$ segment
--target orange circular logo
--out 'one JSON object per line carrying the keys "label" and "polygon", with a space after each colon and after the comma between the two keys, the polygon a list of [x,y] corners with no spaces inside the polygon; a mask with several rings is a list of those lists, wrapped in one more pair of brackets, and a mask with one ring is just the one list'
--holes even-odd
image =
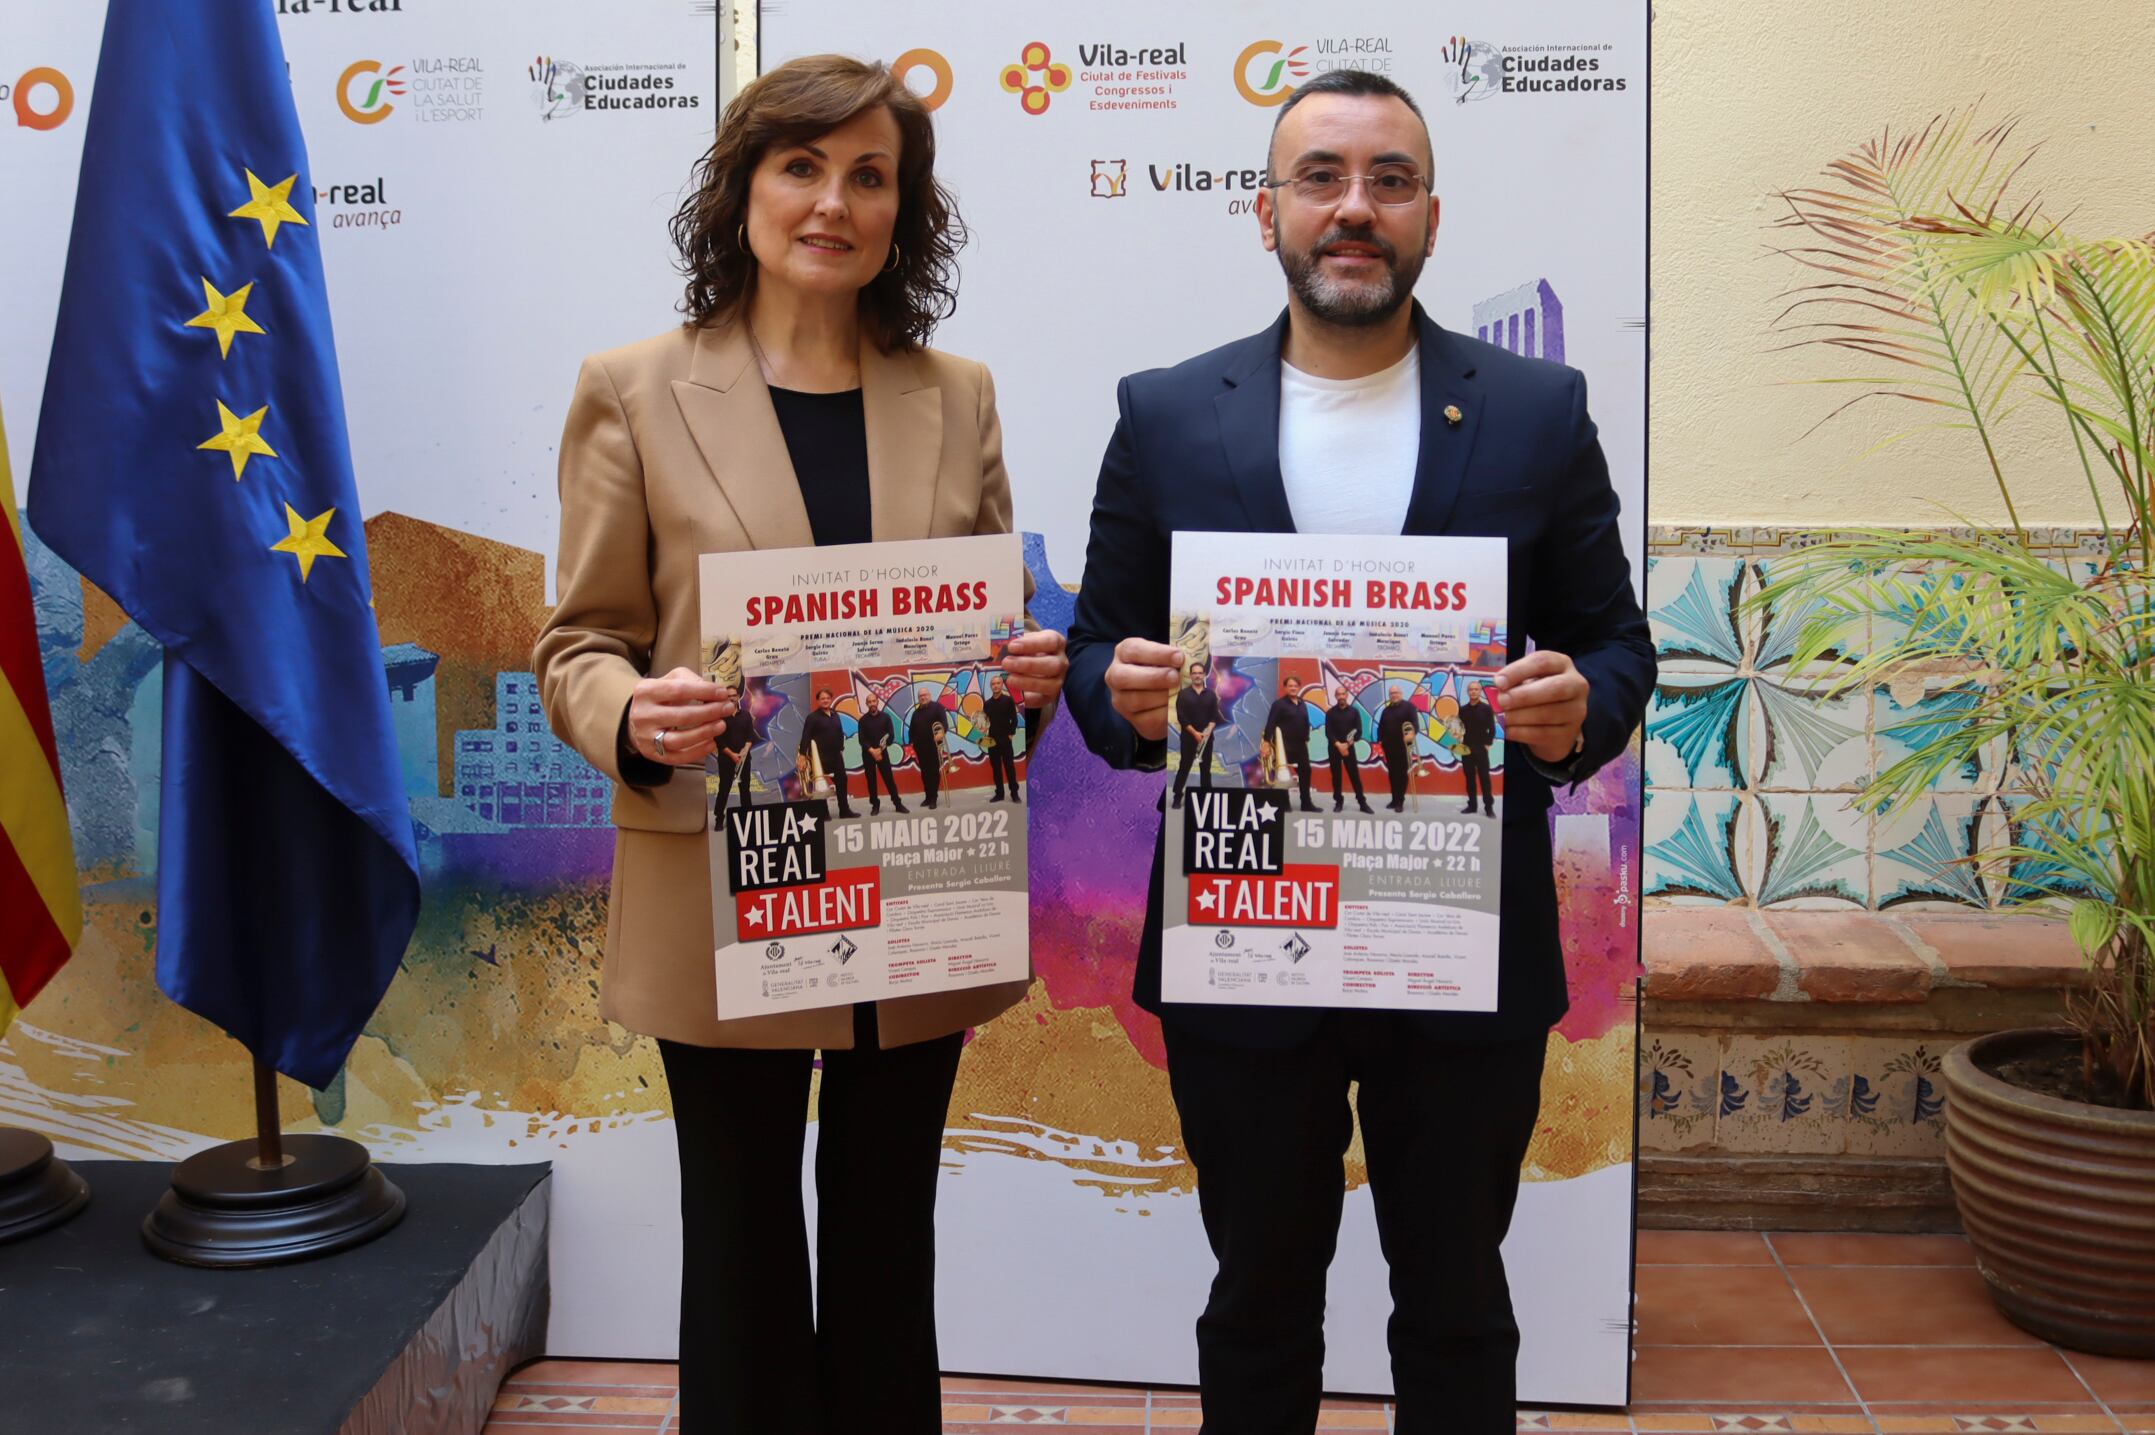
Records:
{"label": "orange circular logo", "polygon": [[920,97],[925,108],[932,113],[947,101],[954,89],[954,76],[952,68],[945,57],[932,49],[914,48],[899,56],[891,65],[892,73],[903,82],[912,69],[924,67],[933,75],[934,83],[930,91]]}
{"label": "orange circular logo", "polygon": [[[393,98],[404,94],[403,65],[397,65],[385,73],[379,61],[364,59],[349,65],[339,78],[336,95],[338,105],[343,114],[354,123],[370,125],[384,121],[394,110]],[[355,85],[355,80],[365,81]]]}
{"label": "orange circular logo", "polygon": [[1296,46],[1291,52],[1278,40],[1265,39],[1250,43],[1236,59],[1233,78],[1237,90],[1247,102],[1262,107],[1273,107],[1284,103],[1293,92],[1297,81],[1308,73],[1308,62],[1303,59],[1308,46]]}
{"label": "orange circular logo", "polygon": [[[13,87],[13,106],[19,126],[37,130],[51,130],[63,123],[71,115],[75,98],[71,83],[61,71],[50,67],[39,66],[26,71]],[[39,86],[49,86],[56,94],[50,110],[40,110],[32,104],[32,90]]]}

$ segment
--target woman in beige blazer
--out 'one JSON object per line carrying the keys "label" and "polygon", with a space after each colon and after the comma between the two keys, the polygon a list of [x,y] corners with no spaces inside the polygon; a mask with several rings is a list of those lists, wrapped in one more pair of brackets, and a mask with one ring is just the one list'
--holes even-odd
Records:
{"label": "woman in beige blazer", "polygon": [[[700,676],[696,567],[703,552],[1010,531],[1011,511],[992,382],[982,365],[924,347],[951,304],[962,225],[933,172],[934,136],[926,109],[884,67],[825,55],[792,62],[749,84],[728,109],[673,230],[690,278],[684,327],[584,361],[561,445],[559,603],[539,638],[534,660],[553,729],[615,781],[616,846],[601,997],[603,1015],[659,1042],[674,1105],[682,1173],[681,1423],[686,1435],[907,1435],[941,1430],[933,1297],[933,1216],[943,1127],[964,1034],[1022,997],[1026,983],[731,1021],[716,1005],[704,768],[737,697]],[[1004,667],[1030,707],[1052,705],[1066,668],[1061,633],[1032,631],[1013,641]],[[812,1067],[821,1049],[815,1306],[799,1178]]]}

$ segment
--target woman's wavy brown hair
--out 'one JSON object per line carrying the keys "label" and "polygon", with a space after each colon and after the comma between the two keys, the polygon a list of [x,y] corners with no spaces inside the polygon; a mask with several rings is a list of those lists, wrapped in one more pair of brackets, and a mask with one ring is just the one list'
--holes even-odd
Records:
{"label": "woman's wavy brown hair", "polygon": [[902,136],[897,183],[900,199],[893,235],[899,260],[860,291],[860,319],[868,336],[885,352],[919,348],[956,307],[957,255],[967,236],[953,197],[934,175],[935,139],[926,106],[884,65],[828,54],[797,58],[754,80],[727,106],[713,145],[693,170],[694,191],[669,226],[688,280],[682,308],[692,326],[736,317],[752,294],[757,264],[739,243],[754,171],[773,147],[810,142],[878,105],[890,110]]}

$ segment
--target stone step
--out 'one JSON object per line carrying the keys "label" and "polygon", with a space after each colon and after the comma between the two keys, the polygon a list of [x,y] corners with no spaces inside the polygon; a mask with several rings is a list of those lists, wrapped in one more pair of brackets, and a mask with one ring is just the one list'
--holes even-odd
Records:
{"label": "stone step", "polygon": [[1642,914],[1645,961],[1639,1092],[1640,1218],[1643,1227],[1902,1231],[1958,1229],[1944,1172],[1942,1055],[1958,1042],[1993,1030],[2058,1023],[2067,992],[2085,978],[2081,959],[2063,920],[1997,912],[1760,910],[1726,906],[1662,906]]}

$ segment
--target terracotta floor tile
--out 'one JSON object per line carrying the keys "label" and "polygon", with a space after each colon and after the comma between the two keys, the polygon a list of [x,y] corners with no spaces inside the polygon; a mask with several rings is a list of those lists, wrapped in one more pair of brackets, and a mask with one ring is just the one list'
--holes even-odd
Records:
{"label": "terracotta floor tile", "polygon": [[1973,1266],[1975,1257],[1965,1238],[1955,1235],[1858,1234],[1836,1233],[1775,1233],[1769,1238],[1771,1247],[1787,1265],[1864,1265]]}
{"label": "terracotta floor tile", "polygon": [[[1635,1417],[1650,1413],[1657,1418],[1667,1413],[1697,1413],[1717,1419],[1752,1418],[1786,1419],[1792,1410],[1816,1414],[1861,1415],[1862,1407],[1843,1382],[1843,1394],[1839,1399],[1798,1401],[1785,1399],[1766,1401],[1747,1398],[1725,1397],[1702,1401],[1691,1400],[1657,1401],[1649,1405],[1634,1404],[1632,1410]],[[1757,1348],[1746,1348],[1742,1354],[1757,1354]]]}
{"label": "terracotta floor tile", "polygon": [[1637,1270],[1637,1343],[1641,1345],[1802,1345],[1819,1343],[1820,1337],[1780,1269],[1772,1266],[1653,1266]]}
{"label": "terracotta floor tile", "polygon": [[1146,1416],[1143,1406],[1114,1406],[1074,1405],[1066,1408],[1064,1424],[1096,1431],[1121,1429],[1136,1421],[1137,1428],[1143,1428]]}
{"label": "terracotta floor tile", "polygon": [[1710,1415],[1655,1412],[1638,1412],[1632,1418],[1632,1428],[1641,1435],[1710,1435],[1714,1430],[1714,1417]]}
{"label": "terracotta floor tile", "polygon": [[2115,1435],[2119,1428],[2117,1420],[2108,1414],[2086,1414],[2082,1415],[2041,1413],[2032,1417],[2036,1428],[2045,1435]]}
{"label": "terracotta floor tile", "polygon": [[2155,1405],[2155,1360],[2128,1360],[2102,1357],[2073,1351],[2062,1351],[2061,1355],[2080,1375],[2097,1397],[2115,1407],[2121,1404],[2132,1406],[2143,1404]]}
{"label": "terracotta floor tile", "polygon": [[1062,1382],[1017,1376],[979,1375],[944,1375],[941,1388],[946,1392],[1005,1392],[1020,1396],[1033,1394],[1060,1395],[1134,1396],[1142,1401],[1146,1393],[1143,1388],[1081,1382]]}
{"label": "terracotta floor tile", "polygon": [[1669,1346],[1641,1348],[1633,1367],[1632,1407],[1650,1403],[1707,1405],[1711,1402],[1734,1402],[1752,1408],[1766,1402],[1825,1403],[1854,1402],[1855,1398],[1824,1346],[1731,1348]]}
{"label": "terracotta floor tile", "polygon": [[563,1413],[559,1416],[541,1411],[497,1411],[487,1418],[487,1431],[504,1435],[531,1435],[540,1431],[553,1431],[558,1435],[567,1431],[618,1433],[622,1431],[638,1431],[638,1435],[655,1431],[667,1420],[662,1416],[592,1416],[588,1413]]}
{"label": "terracotta floor tile", "polygon": [[1141,1411],[1147,1406],[1143,1392],[1099,1394],[1087,1391],[1047,1393],[999,1389],[978,1391],[945,1391],[945,1404],[963,1403],[970,1404],[1062,1406]]}
{"label": "terracotta floor tile", "polygon": [[1795,1414],[1789,1418],[1790,1429],[1800,1435],[1872,1435],[1874,1428],[1870,1419],[1862,1415],[1821,1415]]}
{"label": "terracotta floor tile", "polygon": [[543,1359],[519,1368],[510,1376],[513,1383],[534,1382],[593,1385],[678,1386],[678,1365],[673,1362],[641,1361],[599,1361],[568,1359]]}
{"label": "terracotta floor tile", "polygon": [[[1007,1435],[1020,1425],[1012,1422],[992,1423],[946,1423],[943,1427],[943,1435]],[[1137,1423],[1088,1426],[1091,1435],[1145,1435],[1146,1429],[1141,1416]],[[1036,1428],[1049,1428],[1044,1425]]]}
{"label": "terracotta floor tile", "polygon": [[[1792,1420],[1791,1410],[1800,1410],[1814,1415],[1832,1414],[1861,1419],[1862,1405],[1851,1398],[1834,1401],[1748,1401],[1731,1397],[1707,1401],[1681,1401],[1631,1406],[1631,1414],[1635,1420],[1660,1420],[1674,1414],[1689,1414],[1708,1421],[1707,1428],[1717,1430],[1722,1427],[1713,1423],[1742,1420],[1775,1421]],[[1867,1420],[1863,1427],[1864,1435],[1871,1435]]]}
{"label": "terracotta floor tile", "polygon": [[1965,1405],[2079,1403],[2086,1400],[2086,1391],[2057,1353],[2049,1348],[1897,1348],[1846,1346],[1835,1350],[1860,1395],[1880,1414],[1879,1402],[1959,1402]]}
{"label": "terracotta floor tile", "polygon": [[602,1396],[626,1396],[630,1398],[657,1398],[661,1401],[669,1401],[680,1393],[674,1385],[594,1385],[585,1381],[578,1383],[563,1383],[559,1381],[531,1381],[517,1379],[503,1382],[498,1401],[514,1401],[527,1395],[534,1401],[543,1401],[551,1396],[566,1396],[573,1401],[595,1401]]}
{"label": "terracotta floor tile", "polygon": [[2094,1402],[2040,1402],[2031,1398],[2018,1397],[1998,1401],[1958,1398],[1946,1400],[1873,1402],[1871,1407],[1876,1414],[1910,1418],[1921,1417],[1936,1419],[1961,1418],[1972,1420],[1991,1419],[2010,1424],[2036,1421],[2038,1412],[2049,1412],[2053,1415],[2100,1416],[2101,1406]]}
{"label": "terracotta floor tile", "polygon": [[1831,1345],[2036,1346],[2042,1344],[1997,1313],[1981,1275],[1972,1267],[1882,1267],[1810,1266],[1790,1268],[1790,1275]]}
{"label": "terracotta floor tile", "polygon": [[1773,1256],[1762,1235],[1752,1232],[1661,1231],[1638,1232],[1636,1262],[1641,1265],[1772,1265]]}

